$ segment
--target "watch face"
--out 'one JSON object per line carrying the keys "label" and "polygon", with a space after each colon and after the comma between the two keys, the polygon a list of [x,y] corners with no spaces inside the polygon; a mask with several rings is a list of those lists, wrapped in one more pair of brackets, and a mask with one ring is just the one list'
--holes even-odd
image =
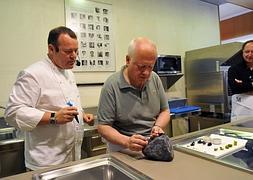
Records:
{"label": "watch face", "polygon": [[55,118],[55,113],[51,113],[51,116],[49,122],[51,124],[56,124],[57,122]]}

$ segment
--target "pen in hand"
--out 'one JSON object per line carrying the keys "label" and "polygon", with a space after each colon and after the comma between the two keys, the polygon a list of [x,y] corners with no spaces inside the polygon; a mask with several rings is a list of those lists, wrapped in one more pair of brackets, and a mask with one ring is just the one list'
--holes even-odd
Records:
{"label": "pen in hand", "polygon": [[[69,101],[67,103],[68,106],[73,106],[73,103]],[[78,124],[79,122],[77,115],[75,115],[75,118],[77,122]]]}

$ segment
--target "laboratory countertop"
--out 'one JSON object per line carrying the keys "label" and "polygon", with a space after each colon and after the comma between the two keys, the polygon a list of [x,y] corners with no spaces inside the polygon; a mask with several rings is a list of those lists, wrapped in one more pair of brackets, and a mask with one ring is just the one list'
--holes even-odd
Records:
{"label": "laboratory countertop", "polygon": [[[178,180],[187,179],[197,179],[214,180],[212,179],[221,180],[227,179],[232,180],[236,180],[240,179],[247,180],[252,180],[253,175],[249,173],[236,169],[219,164],[214,162],[208,161],[204,159],[189,155],[181,152],[175,151],[175,157],[173,161],[169,162],[151,161],[149,160],[136,158],[136,156],[117,152],[110,154],[114,157],[118,159],[128,165],[147,175],[153,179],[159,180],[168,179]],[[94,157],[74,162],[69,163],[45,170],[38,170],[4,178],[4,179],[17,180],[27,180],[32,179],[32,175],[36,173],[40,173],[57,168],[69,166],[85,162],[91,160],[95,158],[99,158],[99,156]]]}
{"label": "laboratory countertop", "polygon": [[[227,179],[232,180],[236,180],[240,179],[247,180],[252,180],[253,176],[252,172],[245,171],[241,169],[230,166],[225,165],[221,163],[199,156],[194,155],[180,151],[176,149],[174,151],[174,161],[170,162],[153,161],[141,158],[139,153],[127,152],[116,152],[109,154],[112,156],[139,171],[145,174],[153,179],[159,180],[168,179],[178,180],[189,179],[199,179],[212,180],[214,179],[219,180],[223,180]],[[44,172],[54,169],[58,169],[64,167],[70,166],[93,160],[103,155],[93,157],[89,158],[78,161],[72,162],[57,166],[52,167],[48,169],[39,170],[11,176],[4,178],[4,179],[27,180],[32,179],[32,174]],[[206,131],[210,131],[211,128],[208,129],[186,134],[178,137],[172,138],[172,141],[178,141],[181,139],[187,138],[192,135],[196,135],[196,133],[202,133]],[[225,125],[218,126],[224,128],[228,127],[237,129],[241,127],[235,127],[233,122]],[[246,128],[249,132],[253,132],[253,128]]]}

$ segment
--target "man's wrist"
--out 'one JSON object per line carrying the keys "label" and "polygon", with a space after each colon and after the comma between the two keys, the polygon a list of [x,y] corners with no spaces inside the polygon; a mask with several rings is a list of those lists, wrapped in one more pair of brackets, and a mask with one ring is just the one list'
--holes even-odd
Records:
{"label": "man's wrist", "polygon": [[163,128],[159,125],[155,124],[154,126],[156,126],[162,129]]}
{"label": "man's wrist", "polygon": [[126,140],[123,146],[126,148],[130,148],[130,137],[128,136],[126,136]]}

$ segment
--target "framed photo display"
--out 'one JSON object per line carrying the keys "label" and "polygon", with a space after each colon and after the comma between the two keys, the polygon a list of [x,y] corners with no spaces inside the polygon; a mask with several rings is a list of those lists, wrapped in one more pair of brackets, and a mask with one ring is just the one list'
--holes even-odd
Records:
{"label": "framed photo display", "polygon": [[84,0],[79,1],[69,0],[65,0],[65,6],[66,26],[72,29],[76,34],[78,38],[79,44],[78,57],[75,64],[73,71],[78,72],[101,71],[115,71],[115,59],[113,39],[112,16],[112,5],[108,4],[90,1]]}

